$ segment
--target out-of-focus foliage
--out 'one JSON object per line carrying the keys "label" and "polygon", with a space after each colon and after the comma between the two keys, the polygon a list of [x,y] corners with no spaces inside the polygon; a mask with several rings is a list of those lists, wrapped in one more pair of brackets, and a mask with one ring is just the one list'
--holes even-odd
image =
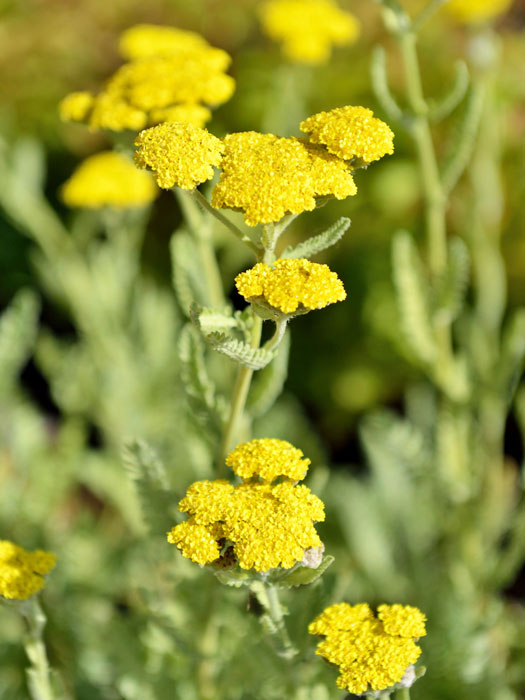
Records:
{"label": "out-of-focus foliage", "polygon": [[[298,122],[313,113],[345,104],[363,104],[386,118],[371,89],[370,66],[373,43],[386,44],[391,91],[401,93],[404,79],[393,41],[385,36],[377,5],[367,0],[340,2],[361,20],[361,36],[353,47],[336,50],[329,64],[314,68],[287,65],[257,27],[256,0],[153,0],[12,2],[1,5],[0,53],[2,84],[0,174],[0,299],[6,308],[0,322],[0,537],[57,552],[59,562],[42,597],[49,622],[45,632],[51,662],[60,672],[66,697],[137,700],[284,698],[327,700],[335,694],[334,672],[315,659],[306,626],[331,601],[405,602],[419,606],[429,616],[428,637],[421,642],[428,675],[413,688],[414,698],[513,700],[525,685],[525,614],[521,603],[525,521],[522,504],[525,421],[525,389],[521,386],[525,260],[523,176],[525,9],[519,1],[498,24],[499,71],[493,85],[491,120],[481,127],[480,148],[474,149],[469,173],[460,179],[448,208],[451,265],[436,298],[420,275],[423,228],[419,174],[409,136],[396,124],[395,155],[366,173],[356,172],[359,197],[329,204],[293,223],[282,242],[292,247],[347,216],[353,224],[343,240],[316,260],[329,262],[346,284],[348,302],[296,320],[276,360],[256,375],[244,428],[246,435],[283,438],[299,446],[314,463],[307,484],[327,503],[327,520],[318,530],[335,562],[315,586],[284,593],[290,635],[300,651],[293,673],[265,642],[257,617],[261,611],[242,589],[220,587],[213,576],[175,555],[164,534],[180,517],[175,506],[190,482],[211,476],[214,453],[234,377],[234,365],[209,347],[188,320],[190,303],[213,307],[198,261],[198,249],[168,192],[150,212],[67,212],[56,194],[79,158],[110,144],[76,124],[61,125],[55,112],[58,101],[71,90],[96,89],[119,63],[116,40],[121,30],[141,20],[192,29],[232,54],[237,94],[214,114],[212,133],[252,129],[298,135]],[[471,59],[472,33],[439,13],[421,32],[421,59],[426,95],[440,99],[454,80],[456,60]],[[421,371],[434,352],[429,313],[457,320],[455,342],[465,351],[452,388],[469,390],[444,408]],[[13,610],[1,607],[0,696],[4,700],[26,699],[21,623]],[[233,290],[233,276],[253,262],[223,228],[212,225],[225,291],[242,308]],[[479,289],[479,265],[495,261],[474,235],[481,221],[501,244],[506,275]],[[439,156],[449,152],[466,107],[465,101],[434,128]],[[488,186],[487,209],[473,211],[473,194]],[[391,257],[392,233],[401,228],[416,235],[398,234]],[[404,5],[415,12],[425,3],[413,0]],[[507,285],[508,305],[496,298]]]}

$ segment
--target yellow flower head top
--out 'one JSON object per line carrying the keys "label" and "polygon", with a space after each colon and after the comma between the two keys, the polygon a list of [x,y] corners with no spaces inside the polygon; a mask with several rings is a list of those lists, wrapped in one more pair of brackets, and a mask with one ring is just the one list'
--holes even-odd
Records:
{"label": "yellow flower head top", "polygon": [[445,9],[459,21],[466,24],[490,21],[507,11],[512,3],[512,0],[451,0],[445,5]]}
{"label": "yellow flower head top", "polygon": [[323,308],[330,304],[343,300],[347,297],[343,284],[336,274],[327,265],[314,263],[306,259],[284,259],[276,260],[273,266],[262,263],[258,263],[251,269],[238,275],[234,281],[240,294],[250,302],[267,304],[285,314],[304,313],[311,310]]}
{"label": "yellow flower head top", "polygon": [[284,55],[291,61],[308,64],[322,64],[329,60],[332,47],[347,45],[355,41],[359,33],[359,23],[354,16],[341,10],[333,0],[269,0],[262,6],[261,17],[263,29],[270,38],[281,42]]}
{"label": "yellow flower head top", "polygon": [[54,554],[40,550],[29,552],[9,541],[0,540],[0,596],[10,599],[24,600],[41,590],[45,584],[44,576],[56,565],[56,558]]}
{"label": "yellow flower head top", "polygon": [[125,156],[113,151],[108,151],[91,156],[84,161],[62,187],[62,198],[67,205],[73,207],[99,208],[108,206],[121,209],[144,206],[154,200],[159,192],[150,174],[138,171],[131,160]]}
{"label": "yellow flower head top", "polygon": [[225,150],[220,181],[213,190],[211,204],[217,208],[227,208],[243,211],[246,224],[252,226],[280,221],[287,213],[297,214],[315,209],[316,197],[330,195],[343,199],[357,192],[350,170],[344,162],[317,147],[295,138],[280,138],[271,134],[262,134],[255,132],[243,132],[228,135],[223,139]]}
{"label": "yellow flower head top", "polygon": [[394,150],[393,143],[394,135],[386,123],[374,117],[372,111],[366,108],[355,106],[346,106],[326,112],[321,112],[310,117],[301,123],[300,127],[302,131],[308,134],[311,141],[326,147],[329,152],[347,161],[358,159],[364,163],[370,163],[381,158],[386,154],[392,154]]}
{"label": "yellow flower head top", "polygon": [[[288,570],[306,557],[310,550],[322,549],[322,543],[313,524],[324,520],[324,505],[305,485],[296,485],[292,482],[304,477],[309,461],[303,458],[302,452],[286,442],[277,440],[255,440],[238,447],[229,455],[227,461],[236,473],[251,481],[235,486],[224,480],[202,481],[192,484],[179,504],[179,510],[188,514],[189,519],[175,526],[168,534],[168,541],[176,545],[184,556],[201,565],[213,563],[221,567],[227,562],[243,569],[264,572],[280,567]],[[264,482],[256,482],[250,477],[260,475]],[[279,477],[285,477],[280,483],[269,483]]]}
{"label": "yellow flower head top", "polygon": [[221,104],[231,97],[235,86],[233,78],[225,73],[232,59],[227,53],[211,46],[200,35],[168,27],[158,27],[151,25],[139,25],[124,32],[121,39],[121,51],[133,60],[121,66],[107,82],[103,90],[97,96],[86,92],[75,92],[63,99],[59,107],[61,118],[66,121],[85,121],[92,130],[108,129],[118,131],[127,129],[137,131],[147,126],[168,121],[187,121],[201,127],[211,116],[208,107]]}
{"label": "yellow flower head top", "polygon": [[232,468],[235,474],[246,481],[258,476],[265,482],[272,482],[282,476],[294,481],[304,480],[311,461],[304,457],[303,453],[288,442],[277,439],[262,438],[238,445],[226,458],[226,465]]}
{"label": "yellow flower head top", "polygon": [[309,625],[310,634],[325,636],[324,640],[318,644],[316,653],[330,662],[339,666],[340,675],[337,680],[337,686],[350,692],[356,694],[390,689],[402,681],[409,667],[416,662],[422,652],[416,643],[418,639],[426,634],[424,614],[416,607],[397,605],[380,605],[376,616],[366,603],[352,606],[346,603],[339,603],[329,607]]}
{"label": "yellow flower head top", "polygon": [[158,184],[162,188],[168,189],[175,186],[190,190],[213,177],[213,167],[221,164],[223,148],[222,142],[206,130],[187,123],[171,123],[167,122],[141,132],[135,142],[137,149],[135,156],[135,162],[138,167],[151,169]]}
{"label": "yellow flower head top", "polygon": [[141,24],[130,27],[120,35],[119,48],[120,53],[125,59],[132,60],[154,56],[167,56],[193,51],[197,52],[209,46],[205,39],[197,33],[168,26],[145,24]]}

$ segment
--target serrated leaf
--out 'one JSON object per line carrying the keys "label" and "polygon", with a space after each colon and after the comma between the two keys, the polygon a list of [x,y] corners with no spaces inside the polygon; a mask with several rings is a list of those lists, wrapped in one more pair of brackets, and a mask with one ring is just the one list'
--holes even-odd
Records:
{"label": "serrated leaf", "polygon": [[0,388],[5,391],[8,385],[12,384],[28,358],[36,338],[39,308],[38,298],[30,290],[21,290],[14,298],[10,305],[0,318]]}
{"label": "serrated leaf", "polygon": [[216,394],[216,388],[209,376],[206,369],[203,340],[197,329],[188,323],[182,330],[179,340],[179,357],[181,361],[181,371],[180,375],[189,400],[195,415],[201,423],[205,423],[220,436],[226,415],[226,405]]}
{"label": "serrated leaf", "polygon": [[335,557],[326,554],[318,568],[314,569],[310,567],[302,566],[298,566],[276,581],[276,585],[283,587],[289,588],[312,584],[319,579],[333,562]]}
{"label": "serrated leaf", "polygon": [[239,340],[218,332],[213,333],[205,336],[206,341],[218,352],[239,364],[254,370],[260,370],[270,363],[275,358],[275,351],[269,351],[262,348],[254,348],[243,341]]}
{"label": "serrated leaf", "polygon": [[437,320],[444,324],[450,324],[458,317],[462,310],[469,281],[470,271],[470,259],[467,245],[458,237],[451,240],[449,247],[448,261],[446,269],[436,283],[434,291],[434,313]]}
{"label": "serrated leaf", "polygon": [[281,257],[288,258],[309,258],[334,245],[340,240],[351,225],[351,220],[346,217],[342,217],[328,229],[322,233],[312,237],[292,248],[287,248]]}
{"label": "serrated leaf", "polygon": [[286,332],[279,346],[274,360],[257,374],[252,384],[247,404],[247,409],[253,417],[258,417],[265,414],[273,405],[282,392],[283,387],[287,376],[290,345],[290,333]]}
{"label": "serrated leaf", "polygon": [[201,305],[205,306],[207,302],[205,281],[203,276],[197,245],[191,236],[185,230],[180,230],[173,234],[170,243],[170,249],[172,265],[172,280],[179,305],[184,314],[189,317],[191,305],[195,302]]}
{"label": "serrated leaf", "polygon": [[220,332],[239,327],[238,323],[231,313],[225,313],[212,309],[198,306],[198,304],[193,303],[190,308],[190,317],[193,319],[198,319],[198,324],[203,333],[206,334],[216,331]]}
{"label": "serrated leaf", "polygon": [[168,481],[164,466],[153,449],[145,441],[137,440],[124,446],[122,457],[124,465],[128,474],[135,484],[145,522],[152,534],[157,535],[164,535],[173,524],[173,518],[170,514],[174,507],[174,498],[168,488]]}
{"label": "serrated leaf", "polygon": [[252,578],[247,572],[235,570],[216,570],[214,573],[217,579],[224,585],[239,588],[244,585],[251,586],[252,584]]}
{"label": "serrated leaf", "polygon": [[430,364],[434,359],[436,352],[435,336],[432,328],[429,305],[429,290],[417,249],[411,237],[407,232],[401,231],[394,238],[392,251],[393,259],[393,275],[401,321],[405,335],[410,347],[415,354],[423,363]]}

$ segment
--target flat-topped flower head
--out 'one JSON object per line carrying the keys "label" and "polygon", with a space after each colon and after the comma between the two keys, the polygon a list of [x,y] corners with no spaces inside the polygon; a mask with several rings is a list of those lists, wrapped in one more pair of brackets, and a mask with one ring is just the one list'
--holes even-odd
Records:
{"label": "flat-topped flower head", "polygon": [[450,0],[445,6],[445,10],[457,20],[462,23],[467,24],[472,24],[491,21],[508,10],[512,3],[512,0]]}
{"label": "flat-topped flower head", "polygon": [[223,143],[205,129],[196,127],[188,123],[173,123],[167,122],[143,131],[138,136],[135,142],[137,149],[135,156],[135,162],[138,167],[151,169],[160,188],[168,189],[176,186],[183,189],[192,190],[198,185],[212,178],[214,173],[213,168],[219,166],[222,159]]}
{"label": "flat-topped flower head", "polygon": [[324,308],[328,305],[346,299],[346,294],[343,284],[336,274],[327,265],[314,263],[306,259],[279,259],[271,266],[264,263],[258,263],[251,269],[238,275],[235,279],[236,288],[243,297],[255,306],[271,307],[284,314],[304,313],[311,310]]}
{"label": "flat-topped flower head", "polygon": [[100,93],[96,95],[85,92],[72,93],[62,100],[59,108],[62,119],[69,121],[81,121],[87,123],[91,130],[109,129],[114,131],[131,130],[138,131],[149,125],[170,121],[188,121],[201,127],[211,116],[210,107],[222,104],[232,96],[235,86],[233,78],[225,73],[231,61],[230,56],[224,51],[211,46],[201,37],[196,34],[168,27],[156,27],[152,25],[139,25],[124,33],[121,42],[121,51],[133,59],[119,68],[109,79]]}
{"label": "flat-topped flower head", "polygon": [[158,194],[158,190],[150,174],[138,170],[130,159],[123,155],[113,151],[108,151],[97,154],[86,159],[75,171],[62,187],[61,193],[64,201],[70,207],[82,207],[95,209],[107,206],[120,209],[145,206],[155,199]]}
{"label": "flat-topped flower head", "polygon": [[23,600],[30,597],[42,589],[46,583],[44,577],[56,565],[56,558],[54,554],[41,550],[37,550],[33,552],[28,552],[21,547],[9,541],[0,540],[0,596],[9,599]]}
{"label": "flat-topped flower head", "polygon": [[205,39],[197,33],[168,26],[148,24],[139,24],[129,28],[121,34],[119,42],[119,52],[124,58],[133,60],[153,56],[167,56],[187,52],[201,50],[209,46]]}
{"label": "flat-topped flower head", "polygon": [[255,477],[260,477],[263,481],[272,482],[280,477],[285,477],[293,481],[299,481],[304,479],[311,461],[303,456],[303,452],[288,442],[278,439],[262,438],[238,445],[226,458],[226,465],[232,468],[235,474],[245,480],[249,480]]}
{"label": "flat-topped flower head", "polygon": [[266,483],[244,483],[234,487],[223,481],[193,483],[178,508],[189,515],[189,519],[175,526],[168,534],[168,541],[176,545],[184,556],[201,565],[217,562],[227,553],[229,562],[243,569],[264,572],[280,567],[287,570],[302,561],[309,550],[323,547],[313,523],[324,520],[324,505],[305,485],[295,486],[290,480],[273,485]]}
{"label": "flat-topped flower head", "polygon": [[394,134],[386,123],[374,117],[373,112],[369,109],[357,106],[346,106],[326,112],[320,112],[308,118],[301,123],[300,127],[302,131],[308,134],[311,141],[326,147],[329,152],[346,161],[357,159],[365,163],[370,163],[381,158],[387,154],[392,154],[394,150],[393,143]]}
{"label": "flat-topped flower head", "polygon": [[227,208],[242,211],[247,225],[252,226],[280,221],[287,213],[297,214],[315,209],[317,196],[332,195],[340,199],[356,194],[356,187],[350,170],[344,162],[299,139],[293,138],[281,138],[273,135],[254,132],[243,132],[228,135],[223,139],[225,150],[220,181],[213,190],[211,204],[217,208]]}
{"label": "flat-topped flower head", "polygon": [[293,62],[309,64],[325,64],[330,58],[332,47],[347,45],[355,41],[359,33],[359,23],[354,16],[340,9],[333,0],[269,0],[263,4],[260,14],[263,29],[270,38],[281,42],[284,55]]}
{"label": "flat-topped flower head", "polygon": [[397,605],[380,605],[377,618],[367,603],[353,606],[346,603],[339,603],[329,607],[309,625],[310,634],[325,636],[324,640],[318,644],[316,653],[330,662],[339,666],[340,675],[337,680],[338,687],[355,694],[379,691],[392,690],[404,682],[407,672],[420,656],[421,650],[416,643],[418,639],[426,634],[425,623],[426,618],[416,607]]}

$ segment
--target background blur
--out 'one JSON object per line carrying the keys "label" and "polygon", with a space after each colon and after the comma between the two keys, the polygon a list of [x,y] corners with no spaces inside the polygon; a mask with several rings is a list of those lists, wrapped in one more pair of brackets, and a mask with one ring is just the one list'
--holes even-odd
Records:
{"label": "background blur", "polygon": [[[257,677],[256,624],[240,617],[245,602],[240,591],[195,591],[193,570],[179,559],[177,572],[170,571],[174,551],[165,552],[163,543],[136,542],[141,532],[137,506],[119,471],[121,444],[128,438],[147,438],[168,464],[180,445],[173,484],[179,494],[194,477],[206,477],[207,450],[182,446],[184,430],[173,425],[179,369],[172,355],[181,316],[173,311],[169,241],[181,218],[170,193],[164,192],[153,207],[141,255],[141,284],[146,291],[137,324],[143,323],[144,356],[114,355],[121,377],[106,370],[80,341],[84,333],[53,286],[52,274],[36,245],[10,213],[0,213],[0,306],[5,307],[18,298],[27,333],[0,403],[0,535],[28,547],[44,546],[58,552],[61,564],[49,584],[51,658],[64,674],[68,690],[80,698],[203,698],[193,687],[194,650],[174,665],[168,650],[177,632],[177,653],[207,621],[199,620],[211,597],[220,597],[237,630],[216,673],[215,698],[285,698],[279,680],[247,682]],[[342,506],[345,478],[367,479],[369,473],[359,433],[362,418],[382,408],[402,415],[406,388],[419,378],[393,328],[395,312],[390,266],[392,233],[401,227],[414,233],[423,246],[420,183],[411,140],[396,126],[395,154],[356,174],[359,196],[330,204],[297,220],[287,235],[287,244],[324,229],[340,216],[350,216],[353,225],[339,245],[317,260],[329,263],[345,282],[348,301],[293,321],[289,372],[284,395],[268,417],[255,424],[256,432],[296,441],[314,463],[310,486],[327,500],[329,516],[324,533],[339,561],[330,584],[306,593],[309,602],[289,603],[297,615],[317,614],[321,600],[381,600],[397,593],[403,601],[419,604],[404,578],[394,540],[384,550],[384,532],[367,519],[371,514],[355,489]],[[59,188],[82,158],[112,145],[104,135],[58,120],[57,102],[71,90],[97,89],[122,61],[117,52],[118,34],[133,23],[148,22],[195,30],[230,54],[237,87],[233,99],[215,111],[208,129],[219,137],[232,131],[273,129],[283,135],[298,135],[281,103],[295,105],[298,121],[315,112],[347,104],[368,106],[386,120],[371,90],[370,67],[372,45],[386,44],[392,90],[402,92],[403,82],[394,44],[385,34],[377,6],[369,0],[340,0],[340,5],[360,18],[362,32],[356,45],[335,50],[329,65],[315,67],[294,66],[292,85],[300,100],[283,91],[283,60],[278,47],[260,33],[256,0],[112,0],[1,0],[0,5],[0,140],[3,155],[15,148],[27,167],[27,179],[41,175],[45,194],[63,223],[89,231],[92,221],[69,212],[59,198]],[[508,314],[525,303],[525,140],[525,1],[517,0],[497,26],[501,48],[497,98],[503,147],[501,174],[505,199],[501,244],[508,277]],[[434,631],[442,646],[427,652],[428,677],[413,694],[421,698],[518,698],[519,678],[502,693],[483,676],[488,652],[485,638],[465,622],[465,636],[455,640],[458,649],[475,648],[478,655],[466,671],[464,661],[449,662],[443,628]],[[426,95],[439,97],[452,78],[455,60],[464,56],[470,32],[441,14],[426,27],[421,38],[421,59]],[[0,629],[9,644],[0,643],[0,699],[25,699],[19,631],[12,613],[0,610]],[[225,288],[232,289],[234,275],[252,262],[223,232],[216,231]],[[465,178],[455,191],[449,212],[450,231],[460,236],[468,234],[468,183]],[[505,429],[505,451],[509,469],[517,470],[524,458],[518,418],[511,414]],[[149,570],[163,566],[163,590],[170,601],[174,585],[182,587],[170,613],[156,608]],[[505,584],[504,600],[512,605],[525,593],[524,573]],[[362,528],[361,552],[353,553],[355,534],[347,534],[342,510],[353,506],[353,523]],[[324,700],[323,682],[335,698],[334,673],[319,667],[315,699]],[[438,152],[448,147],[455,128],[448,123],[436,127]],[[252,658],[235,664],[243,635],[253,635]],[[509,655],[496,642],[498,670],[505,676]],[[450,604],[436,628],[445,627],[461,614]],[[175,696],[172,684],[154,686],[151,677],[179,678]],[[372,552],[369,570],[356,574],[356,561]],[[141,639],[141,652],[121,641],[134,636]],[[139,665],[146,676],[137,679],[131,671]],[[488,601],[481,615],[497,614]],[[417,10],[424,3],[413,0],[404,4]],[[107,624],[104,641],[99,643],[99,629]],[[240,309],[243,305],[232,290],[231,299]],[[156,384],[144,388],[153,371]],[[440,594],[428,590],[423,600]]]}

